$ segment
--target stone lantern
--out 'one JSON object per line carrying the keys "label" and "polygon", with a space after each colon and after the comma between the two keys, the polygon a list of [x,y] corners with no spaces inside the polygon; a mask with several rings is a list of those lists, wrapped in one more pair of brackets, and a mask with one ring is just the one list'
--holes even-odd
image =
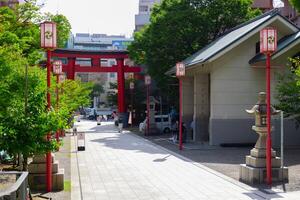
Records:
{"label": "stone lantern", "polygon": [[[254,114],[255,118],[255,124],[252,128],[259,136],[254,148],[250,151],[250,155],[246,155],[246,164],[241,164],[240,167],[240,178],[239,176],[240,181],[252,184],[259,183],[264,183],[266,178],[266,151],[267,129],[267,110],[266,97],[266,93],[260,91],[258,101],[250,110],[245,111],[250,114]],[[281,168],[280,164],[282,160],[278,157],[276,157],[276,152],[272,148],[271,152],[272,158],[272,172],[274,181],[288,181],[288,168]],[[274,115],[278,114],[280,111],[276,110],[275,108],[271,106],[271,114]],[[273,127],[270,128],[273,130]]]}

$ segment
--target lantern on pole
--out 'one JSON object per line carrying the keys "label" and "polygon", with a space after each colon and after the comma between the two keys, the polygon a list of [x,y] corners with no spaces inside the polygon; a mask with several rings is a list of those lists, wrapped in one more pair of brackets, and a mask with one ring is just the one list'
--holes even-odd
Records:
{"label": "lantern on pole", "polygon": [[146,75],[145,78],[145,85],[150,85],[151,83],[151,76],[150,75]]}
{"label": "lantern on pole", "polygon": [[59,74],[59,81],[60,83],[64,82],[66,78],[64,74]]}
{"label": "lantern on pole", "polygon": [[62,61],[60,60],[55,60],[53,63],[53,74],[58,75],[60,75],[62,72]]}
{"label": "lantern on pole", "polygon": [[176,63],[176,75],[179,80],[179,150],[182,150],[183,146],[182,143],[182,81],[181,77],[184,77],[185,75],[185,64],[183,62],[180,62]]}
{"label": "lantern on pole", "polygon": [[185,67],[184,63],[180,62],[179,61],[176,65],[176,75],[178,78],[181,77],[185,76]]}
{"label": "lantern on pole", "polygon": [[[51,97],[50,93],[51,81],[50,77],[51,73],[51,49],[53,49],[57,47],[57,43],[56,24],[53,22],[46,21],[40,24],[40,32],[41,48],[42,48],[46,49],[47,53],[47,92],[47,107],[49,111],[51,107]],[[51,152],[47,152],[46,157],[46,188],[47,192],[51,192],[52,190],[52,159]],[[47,140],[50,141],[51,139],[51,133],[47,133]]]}
{"label": "lantern on pole", "polygon": [[[58,111],[59,107],[59,95],[58,86],[60,78],[60,74],[62,73],[62,61],[60,60],[55,60],[53,63],[53,74],[57,75],[56,76],[56,108]],[[56,134],[56,139],[58,143],[59,141],[59,131],[57,131]]]}
{"label": "lantern on pole", "polygon": [[271,27],[268,27],[263,29],[260,32],[260,53],[266,54],[270,53],[270,54],[277,50],[277,33],[276,29],[275,29]]}
{"label": "lantern on pole", "polygon": [[47,49],[52,49],[57,47],[57,40],[56,27],[56,23],[47,21],[46,21],[40,24],[41,31],[41,47]]}
{"label": "lantern on pole", "polygon": [[266,152],[266,156],[267,184],[270,185],[272,184],[272,161],[271,149],[272,145],[271,138],[271,95],[270,93],[271,89],[270,85],[271,75],[271,69],[270,65],[271,55],[277,48],[277,30],[271,27],[263,28],[260,32],[260,52],[266,55],[266,77],[267,109],[267,131]]}

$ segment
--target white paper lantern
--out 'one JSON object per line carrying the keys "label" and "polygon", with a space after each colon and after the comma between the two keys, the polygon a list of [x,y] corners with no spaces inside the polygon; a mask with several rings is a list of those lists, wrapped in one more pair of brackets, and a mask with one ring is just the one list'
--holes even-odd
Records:
{"label": "white paper lantern", "polygon": [[57,38],[56,27],[56,23],[52,22],[50,22],[46,21],[46,22],[41,23],[40,27],[41,31],[41,47],[44,48],[56,48],[57,46]]}
{"label": "white paper lantern", "polygon": [[185,76],[185,64],[181,62],[177,62],[179,63],[176,63],[176,76],[179,77]]}
{"label": "white paper lantern", "polygon": [[60,60],[55,60],[53,63],[53,74],[54,74],[58,75],[62,73],[62,61]]}
{"label": "white paper lantern", "polygon": [[146,75],[145,78],[145,85],[150,85],[151,83],[151,76],[150,75]]}
{"label": "white paper lantern", "polygon": [[269,27],[262,29],[260,32],[260,53],[271,53],[275,51],[276,51],[277,47],[277,30],[271,27]]}

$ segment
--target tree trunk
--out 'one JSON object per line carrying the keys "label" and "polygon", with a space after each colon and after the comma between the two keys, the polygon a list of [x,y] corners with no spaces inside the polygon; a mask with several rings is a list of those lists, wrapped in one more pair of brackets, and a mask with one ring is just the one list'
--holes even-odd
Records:
{"label": "tree trunk", "polygon": [[23,171],[28,171],[28,156],[27,155],[23,155]]}

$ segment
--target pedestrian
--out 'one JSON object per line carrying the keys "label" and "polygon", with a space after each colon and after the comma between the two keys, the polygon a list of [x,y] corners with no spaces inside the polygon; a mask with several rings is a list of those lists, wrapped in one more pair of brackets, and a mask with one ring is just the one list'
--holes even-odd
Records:
{"label": "pedestrian", "polygon": [[73,129],[73,136],[76,135],[77,135],[77,128],[74,124]]}

